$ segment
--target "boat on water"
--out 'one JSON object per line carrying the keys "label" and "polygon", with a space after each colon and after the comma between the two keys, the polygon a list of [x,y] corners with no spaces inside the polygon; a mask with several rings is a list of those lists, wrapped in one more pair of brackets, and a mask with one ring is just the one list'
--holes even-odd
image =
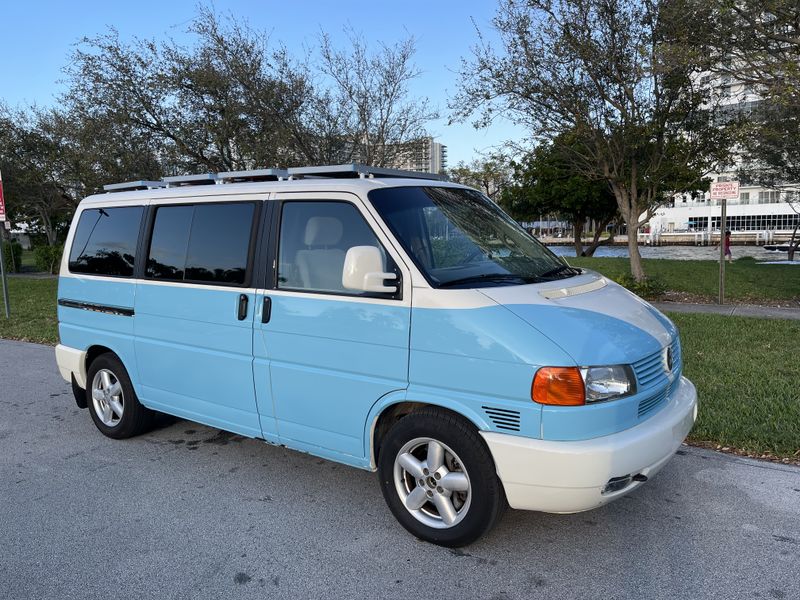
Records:
{"label": "boat on water", "polygon": [[763,246],[764,250],[775,252],[788,252],[790,249],[790,244],[767,244]]}

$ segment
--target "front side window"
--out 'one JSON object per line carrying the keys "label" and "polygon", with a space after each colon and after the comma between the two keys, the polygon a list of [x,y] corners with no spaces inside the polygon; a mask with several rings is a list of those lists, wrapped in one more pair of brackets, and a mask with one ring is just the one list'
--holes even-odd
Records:
{"label": "front side window", "polygon": [[523,284],[570,277],[580,272],[567,265],[540,243],[530,236],[495,204],[475,190],[446,187],[420,187],[379,188],[368,193],[369,200],[431,284],[436,287],[472,287]]}
{"label": "front side window", "polygon": [[221,203],[157,207],[146,268],[146,277],[152,279],[199,282],[222,285],[245,285],[255,209],[254,203]]}
{"label": "front side window", "polygon": [[136,250],[143,211],[143,207],[128,207],[88,209],[82,212],[74,236],[68,264],[70,272],[86,274],[129,277],[133,275]]}
{"label": "front side window", "polygon": [[344,263],[348,249],[357,246],[373,246],[378,248],[382,255],[384,271],[394,271],[394,265],[360,212],[351,204],[344,202],[291,201],[284,203],[282,210],[278,263],[278,288],[317,292],[353,295],[364,295],[344,287],[342,281]]}

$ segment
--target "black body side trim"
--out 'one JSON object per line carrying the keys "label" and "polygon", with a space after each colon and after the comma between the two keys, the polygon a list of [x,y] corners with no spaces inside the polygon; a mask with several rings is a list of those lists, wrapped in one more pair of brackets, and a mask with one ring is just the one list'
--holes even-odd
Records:
{"label": "black body side trim", "polygon": [[130,308],[98,304],[78,301],[67,299],[58,299],[58,304],[62,306],[116,315],[123,316],[134,316],[134,309]]}

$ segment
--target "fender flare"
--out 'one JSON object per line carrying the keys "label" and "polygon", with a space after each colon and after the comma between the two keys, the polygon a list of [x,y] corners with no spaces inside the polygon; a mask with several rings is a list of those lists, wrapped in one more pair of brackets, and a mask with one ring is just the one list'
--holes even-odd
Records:
{"label": "fender flare", "polygon": [[374,439],[375,428],[379,418],[384,411],[393,405],[405,402],[411,402],[445,408],[467,419],[480,431],[490,430],[491,428],[485,416],[473,410],[464,404],[454,400],[448,396],[425,391],[415,390],[411,392],[407,390],[396,390],[381,397],[374,403],[366,419],[364,431],[364,455],[367,459],[369,470],[376,470]]}

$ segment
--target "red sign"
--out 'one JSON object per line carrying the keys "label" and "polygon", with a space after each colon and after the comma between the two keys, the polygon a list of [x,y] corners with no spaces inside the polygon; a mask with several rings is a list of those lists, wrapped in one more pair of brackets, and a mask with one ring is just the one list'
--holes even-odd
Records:
{"label": "red sign", "polygon": [[710,200],[735,199],[739,197],[739,182],[735,181],[730,182],[719,182],[711,184],[710,195]]}

